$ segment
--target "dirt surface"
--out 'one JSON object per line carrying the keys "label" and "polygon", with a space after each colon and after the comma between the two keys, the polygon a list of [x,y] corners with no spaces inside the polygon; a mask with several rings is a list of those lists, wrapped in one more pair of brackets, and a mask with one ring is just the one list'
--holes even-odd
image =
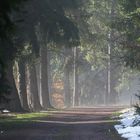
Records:
{"label": "dirt surface", "polygon": [[100,107],[96,107],[98,108],[79,108],[62,111],[56,112],[58,111],[52,111],[50,112],[52,115],[46,118],[43,118],[39,119],[39,122],[28,124],[22,125],[22,127],[14,127],[13,129],[7,130],[1,130],[0,136],[0,140],[123,140],[123,138],[120,138],[114,128],[114,123],[118,123],[113,119],[111,119],[112,114],[116,111],[120,110],[122,108],[112,108],[110,107],[106,108]]}

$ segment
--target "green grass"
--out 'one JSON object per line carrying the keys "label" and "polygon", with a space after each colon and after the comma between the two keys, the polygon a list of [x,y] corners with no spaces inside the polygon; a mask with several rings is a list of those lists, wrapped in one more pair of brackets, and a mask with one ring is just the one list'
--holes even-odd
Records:
{"label": "green grass", "polygon": [[111,116],[111,118],[118,119],[119,117],[122,113],[120,112],[114,112]]}
{"label": "green grass", "polygon": [[47,113],[27,113],[23,114],[11,114],[10,116],[6,115],[8,116],[0,116],[0,129],[7,129],[20,128],[24,125],[25,126],[27,124],[31,124],[39,122],[40,119],[41,121],[41,118],[47,117],[50,115]]}
{"label": "green grass", "polygon": [[48,113],[28,113],[24,114],[18,114],[16,115],[16,119],[28,119],[32,120],[38,118],[47,117],[48,115]]}
{"label": "green grass", "polygon": [[111,122],[113,126],[114,125],[118,123],[119,116],[123,113],[120,113],[119,111],[117,112],[113,112],[111,116],[108,117],[108,119],[110,122],[110,124]]}
{"label": "green grass", "polygon": [[119,117],[122,113],[120,112],[115,112],[114,111],[113,116]]}
{"label": "green grass", "polygon": [[49,116],[48,115],[48,113],[24,113],[20,114],[11,114],[10,116],[6,115],[8,116],[4,115],[6,116],[1,115],[0,118],[0,122],[3,121],[8,121],[12,120],[10,121],[15,120],[34,120],[40,118]]}

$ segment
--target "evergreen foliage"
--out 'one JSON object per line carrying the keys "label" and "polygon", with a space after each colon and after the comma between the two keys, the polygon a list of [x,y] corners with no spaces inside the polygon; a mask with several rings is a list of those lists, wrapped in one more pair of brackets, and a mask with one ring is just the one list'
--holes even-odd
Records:
{"label": "evergreen foliage", "polygon": [[[35,93],[31,93],[28,86],[36,88],[36,94],[38,105],[40,105],[40,98],[38,97],[41,93],[42,87],[46,90],[45,93],[49,96],[48,89],[52,90],[51,87],[57,80],[63,83],[64,89],[70,94],[65,96],[69,98],[69,106],[75,96],[79,98],[79,102],[83,102],[92,98],[89,104],[95,104],[99,101],[103,103],[111,101],[113,103],[118,101],[119,92],[124,88],[123,79],[125,76],[125,70],[130,74],[129,70],[126,70],[125,66],[130,66],[130,68],[140,68],[139,57],[140,59],[140,35],[139,31],[140,27],[140,4],[139,0],[117,0],[119,1],[111,0],[101,0],[103,1],[95,0],[89,0],[85,2],[84,0],[25,0],[1,0],[0,5],[0,99],[4,99],[8,96],[4,93],[12,93],[12,86],[8,80],[7,74],[8,66],[12,65],[11,69],[16,61],[16,63],[24,62],[24,78],[20,81],[26,95],[25,99],[27,107],[29,103],[35,104],[33,100]],[[15,69],[15,76],[14,88],[17,84],[17,90],[19,85],[18,76],[21,75],[17,67],[17,74]],[[30,92],[31,96],[28,102],[27,96]],[[75,95],[72,92],[77,88],[77,94]],[[41,84],[41,80],[45,81],[43,86]],[[45,70],[40,70],[42,66]],[[64,91],[61,91],[64,97]],[[49,76],[51,80],[49,84]],[[32,108],[31,104],[28,108]]]}

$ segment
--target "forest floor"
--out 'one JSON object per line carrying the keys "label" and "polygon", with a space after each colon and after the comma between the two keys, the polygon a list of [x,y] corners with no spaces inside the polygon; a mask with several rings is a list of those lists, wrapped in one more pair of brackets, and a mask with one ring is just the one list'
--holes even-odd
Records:
{"label": "forest floor", "polygon": [[114,107],[115,108],[109,107],[104,108],[102,107],[99,107],[95,108],[78,108],[66,110],[56,111],[49,111],[50,115],[42,117],[38,117],[35,122],[22,123],[17,125],[11,124],[13,125],[6,128],[1,126],[1,122],[0,125],[0,140],[125,140],[119,136],[114,128],[114,124],[115,124],[119,123],[112,116],[116,114],[114,112],[118,111],[122,108]]}

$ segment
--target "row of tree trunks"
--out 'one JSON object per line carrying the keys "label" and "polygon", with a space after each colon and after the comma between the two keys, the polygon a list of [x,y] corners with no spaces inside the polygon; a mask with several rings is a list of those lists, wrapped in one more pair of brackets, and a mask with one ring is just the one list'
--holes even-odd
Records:
{"label": "row of tree trunks", "polygon": [[[17,88],[16,86],[14,77],[13,72],[13,63],[10,62],[7,68],[7,72],[6,72],[8,83],[9,81],[10,89],[10,94],[8,97],[9,100],[8,105],[6,102],[6,108],[10,110],[11,111],[17,112],[25,110],[28,111],[38,111],[42,109],[42,108],[45,109],[52,108],[52,106],[50,102],[49,92],[48,81],[48,68],[47,51],[47,47],[41,47],[41,50],[40,65],[38,66],[42,66],[38,69],[40,69],[40,81],[38,81],[36,69],[36,65],[34,61],[30,63],[30,62],[25,61],[24,58],[20,58],[20,59],[18,62],[18,86]],[[41,82],[40,87],[41,95],[42,105],[41,107],[39,93],[38,82]]]}
{"label": "row of tree trunks", "polygon": [[[18,62],[18,91],[17,89],[14,78],[13,73],[13,63],[10,63],[7,70],[7,78],[11,87],[11,93],[9,97],[10,100],[7,106],[8,110],[17,112],[25,110],[28,111],[38,111],[42,109],[47,110],[45,109],[52,108],[49,95],[48,78],[48,55],[47,57],[48,51],[46,46],[42,46],[40,50],[40,72],[40,88],[39,90],[38,81],[36,67],[35,61],[31,62],[32,63],[25,61],[22,57]],[[78,75],[77,56],[78,56],[76,47],[73,52],[72,48],[66,48],[65,51],[66,58],[65,62],[64,73],[64,80],[65,104],[68,108],[69,107],[73,104],[74,106],[78,106],[79,104],[78,83]],[[74,82],[73,95],[71,91],[70,80],[70,76],[72,67],[74,68],[73,71],[73,77],[74,75],[73,82]],[[39,95],[41,95],[42,105],[41,107],[40,99]],[[73,60],[71,57],[74,52],[74,58]],[[74,64],[74,66],[71,65]]]}

